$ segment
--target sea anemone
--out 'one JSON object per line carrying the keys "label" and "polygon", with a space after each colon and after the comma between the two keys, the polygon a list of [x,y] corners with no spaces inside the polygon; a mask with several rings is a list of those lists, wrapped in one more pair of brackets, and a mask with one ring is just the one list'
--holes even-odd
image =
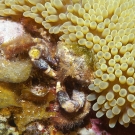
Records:
{"label": "sea anemone", "polygon": [[94,71],[95,78],[93,84],[89,85],[89,89],[93,92],[86,98],[90,101],[97,99],[97,102],[93,106],[93,110],[97,111],[96,116],[99,117],[103,116],[105,114],[110,119],[109,126],[114,127],[117,121],[126,127],[128,126],[130,122],[135,123],[135,95],[134,97],[135,89],[135,63],[134,59],[135,55],[135,43],[134,45],[135,30],[134,26],[135,20],[135,12],[134,14],[135,6],[135,0],[66,0],[68,1],[60,0],[0,0],[0,15],[3,16],[15,15],[19,16],[22,15],[33,19],[40,24],[52,34],[58,34],[61,40],[68,44],[80,45],[85,46],[90,49],[94,51],[96,60],[95,61]]}

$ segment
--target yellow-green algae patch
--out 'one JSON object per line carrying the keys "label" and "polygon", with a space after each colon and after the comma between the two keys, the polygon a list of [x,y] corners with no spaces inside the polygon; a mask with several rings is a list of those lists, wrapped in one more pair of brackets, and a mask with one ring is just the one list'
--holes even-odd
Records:
{"label": "yellow-green algae patch", "polygon": [[67,47],[72,53],[74,53],[75,56],[79,57],[84,56],[84,60],[86,61],[87,66],[91,66],[90,67],[93,71],[94,65],[94,60],[95,60],[94,56],[94,52],[88,48],[82,47],[84,46],[79,46],[79,44],[65,44],[63,41],[63,46],[64,44],[66,48]]}
{"label": "yellow-green algae patch", "polygon": [[25,129],[26,125],[33,121],[40,120],[44,121],[47,120],[47,119],[55,116],[55,112],[48,112],[46,111],[46,107],[50,106],[49,105],[49,102],[55,99],[54,95],[52,93],[48,93],[48,94],[45,98],[46,102],[43,104],[35,104],[31,102],[24,100],[22,100],[21,105],[22,108],[21,108],[20,112],[18,112],[14,113],[14,119],[15,123],[17,126],[20,133],[23,133],[21,132],[25,131]]}
{"label": "yellow-green algae patch", "polygon": [[13,106],[20,107],[21,106],[19,102],[19,99],[18,94],[17,96],[15,92],[14,92],[12,87],[6,83],[0,83],[0,108],[3,108]]}

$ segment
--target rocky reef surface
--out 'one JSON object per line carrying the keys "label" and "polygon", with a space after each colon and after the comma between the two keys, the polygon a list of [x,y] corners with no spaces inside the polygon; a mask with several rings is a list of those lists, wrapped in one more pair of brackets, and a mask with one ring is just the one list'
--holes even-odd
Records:
{"label": "rocky reef surface", "polygon": [[[93,81],[93,72],[95,59],[94,54],[90,49],[83,46],[74,46],[74,44],[65,44],[64,42],[60,42],[56,35],[51,35],[43,28],[27,18],[19,18],[1,17],[0,22],[0,93],[0,135],[128,135],[133,128],[131,124],[127,129],[118,124],[117,124],[115,130],[108,127],[108,120],[104,117],[100,119],[96,119],[95,112],[90,108],[93,102],[87,101],[87,96],[90,92],[88,88],[89,84]],[[129,135],[135,135],[134,131]]]}
{"label": "rocky reef surface", "polygon": [[[91,103],[85,99],[89,91],[88,86],[94,76],[92,72],[93,68],[93,53],[86,48],[82,47],[74,47],[74,45],[67,45],[63,42],[59,41],[57,36],[51,35],[40,26],[39,26],[27,18],[21,18],[17,19],[11,18],[5,17],[7,18],[2,17],[0,20],[0,88],[0,135],[17,135],[21,134],[26,135],[50,135],[77,134],[81,134],[84,132],[96,133],[94,131],[90,131],[86,129],[81,130],[80,128],[85,126],[90,122],[85,122],[84,119],[89,115]],[[72,113],[68,112],[72,110]]]}

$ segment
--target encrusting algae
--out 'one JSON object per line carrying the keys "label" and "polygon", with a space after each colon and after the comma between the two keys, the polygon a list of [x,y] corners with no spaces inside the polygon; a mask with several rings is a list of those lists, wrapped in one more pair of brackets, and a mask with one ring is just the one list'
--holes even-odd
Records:
{"label": "encrusting algae", "polygon": [[97,102],[93,106],[93,110],[97,111],[96,116],[99,117],[103,116],[105,114],[110,119],[109,126],[113,128],[118,120],[121,125],[128,127],[130,122],[135,123],[135,82],[135,72],[134,74],[135,66],[135,25],[135,0],[70,0],[66,1],[62,0],[0,0],[0,16],[22,16],[31,18],[48,30],[50,34],[59,34],[59,39],[67,44],[71,44],[84,46],[90,49],[94,52],[95,56],[94,75],[95,78],[93,84],[89,85],[89,89],[93,92],[86,98],[90,101],[97,100]]}
{"label": "encrusting algae", "polygon": [[21,106],[19,102],[18,103],[19,99],[19,98],[17,94],[16,95],[14,91],[13,93],[13,88],[10,88],[12,87],[8,84],[4,83],[0,83],[0,108],[8,107],[11,106],[15,106],[20,107]]}

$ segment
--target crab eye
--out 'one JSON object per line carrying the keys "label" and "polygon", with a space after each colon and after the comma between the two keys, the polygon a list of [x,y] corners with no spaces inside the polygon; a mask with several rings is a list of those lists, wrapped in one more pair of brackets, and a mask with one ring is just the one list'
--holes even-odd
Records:
{"label": "crab eye", "polygon": [[29,57],[30,55],[31,59],[39,59],[39,58],[41,55],[41,51],[39,49],[33,48],[29,51]]}

